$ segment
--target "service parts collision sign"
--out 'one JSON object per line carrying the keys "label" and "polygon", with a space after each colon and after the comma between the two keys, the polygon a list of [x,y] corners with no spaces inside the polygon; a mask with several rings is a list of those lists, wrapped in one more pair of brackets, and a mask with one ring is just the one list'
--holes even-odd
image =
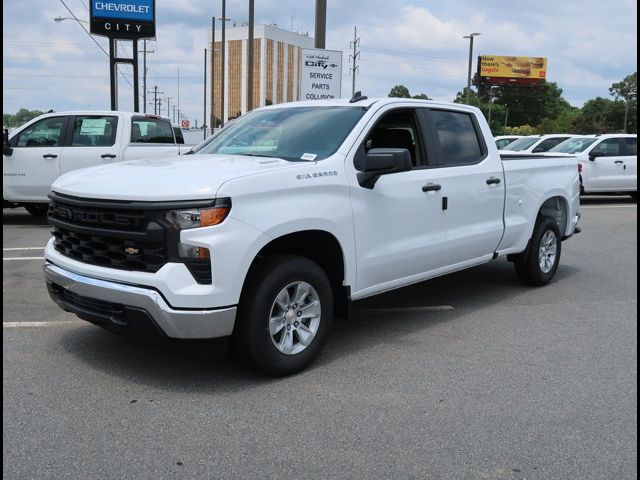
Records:
{"label": "service parts collision sign", "polygon": [[301,81],[300,100],[316,100],[340,98],[341,94],[342,68],[342,52],[319,49],[302,49],[300,81]]}
{"label": "service parts collision sign", "polygon": [[155,0],[91,0],[90,19],[91,33],[115,38],[130,39],[155,37]]}

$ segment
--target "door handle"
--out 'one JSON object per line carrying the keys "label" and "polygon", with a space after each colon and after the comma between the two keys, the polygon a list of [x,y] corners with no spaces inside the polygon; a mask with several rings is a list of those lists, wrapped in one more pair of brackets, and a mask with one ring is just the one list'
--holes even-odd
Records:
{"label": "door handle", "polygon": [[618,160],[613,163],[617,164],[621,164],[625,163],[621,160]]}
{"label": "door handle", "polygon": [[101,158],[116,158],[117,155],[116,154],[112,154],[108,153],[107,154],[103,154],[102,153]]}
{"label": "door handle", "polygon": [[56,156],[58,155],[49,153],[50,154],[45,154],[44,153],[43,158],[50,159],[54,159],[58,157]]}
{"label": "door handle", "polygon": [[430,184],[425,185],[422,187],[422,191],[425,192],[434,191],[438,191],[442,189],[441,185],[437,184],[430,183]]}
{"label": "door handle", "polygon": [[489,185],[495,184],[499,184],[501,181],[501,179],[500,178],[492,177],[488,179],[487,178],[486,183]]}

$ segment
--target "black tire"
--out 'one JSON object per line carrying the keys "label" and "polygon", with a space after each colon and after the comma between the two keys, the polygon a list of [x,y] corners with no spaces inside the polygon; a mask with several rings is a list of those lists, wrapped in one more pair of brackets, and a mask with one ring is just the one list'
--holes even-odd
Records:
{"label": "black tire", "polygon": [[26,204],[24,206],[27,211],[27,212],[36,217],[44,217],[47,215],[48,209],[48,205],[46,204]]}
{"label": "black tire", "polygon": [[[551,281],[555,274],[560,260],[561,252],[561,236],[559,228],[556,221],[549,217],[541,217],[537,220],[532,237],[527,247],[526,251],[516,257],[514,263],[516,274],[519,280],[525,284],[535,286],[542,286],[546,285]],[[542,241],[547,232],[551,232],[555,237],[556,252],[554,261],[551,267],[548,271],[544,271],[540,264],[540,257],[539,257]]]}
{"label": "black tire", "polygon": [[633,192],[629,194],[631,197],[633,199],[637,201],[637,191],[635,192]]}
{"label": "black tire", "polygon": [[[331,328],[334,313],[332,288],[324,270],[314,262],[306,258],[292,255],[275,255],[262,260],[253,270],[243,289],[238,309],[236,328],[234,334],[237,345],[255,367],[270,375],[281,376],[292,374],[307,367],[319,353]],[[276,347],[275,343],[277,338],[281,339],[285,329],[294,325],[288,325],[274,335],[273,340],[269,327],[270,319],[276,304],[276,297],[288,286],[302,281],[314,288],[320,305],[320,319],[315,334],[305,348],[300,341],[300,334],[293,329],[290,334],[297,347],[304,349],[297,353],[285,354]],[[314,299],[316,295],[308,295]]]}

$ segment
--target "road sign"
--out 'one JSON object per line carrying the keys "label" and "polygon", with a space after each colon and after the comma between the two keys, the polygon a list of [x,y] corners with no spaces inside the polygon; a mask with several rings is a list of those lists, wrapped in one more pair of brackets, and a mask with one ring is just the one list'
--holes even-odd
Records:
{"label": "road sign", "polygon": [[301,92],[300,100],[314,100],[340,98],[341,94],[342,68],[342,52],[329,50],[317,49],[302,49],[301,84]]}
{"label": "road sign", "polygon": [[182,119],[181,122],[181,128],[189,129],[189,120],[185,119]]}

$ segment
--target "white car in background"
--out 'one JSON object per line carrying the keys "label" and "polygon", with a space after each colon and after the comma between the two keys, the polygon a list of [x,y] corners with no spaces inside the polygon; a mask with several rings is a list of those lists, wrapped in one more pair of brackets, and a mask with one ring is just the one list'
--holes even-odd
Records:
{"label": "white car in background", "polygon": [[502,136],[498,136],[494,137],[494,140],[498,149],[499,150],[503,150],[502,149],[516,140],[522,137],[521,135],[504,135]]}
{"label": "white car in background", "polygon": [[560,143],[568,139],[575,137],[577,135],[565,134],[549,134],[547,135],[535,135],[522,137],[514,141],[501,149],[506,153],[511,153],[516,152],[524,154],[533,153],[541,153],[546,152]]}
{"label": "white car in background", "polygon": [[581,187],[582,193],[627,193],[637,199],[637,134],[605,134],[599,135],[577,137],[565,141],[548,151],[554,154],[568,154],[577,158],[581,174]]}

